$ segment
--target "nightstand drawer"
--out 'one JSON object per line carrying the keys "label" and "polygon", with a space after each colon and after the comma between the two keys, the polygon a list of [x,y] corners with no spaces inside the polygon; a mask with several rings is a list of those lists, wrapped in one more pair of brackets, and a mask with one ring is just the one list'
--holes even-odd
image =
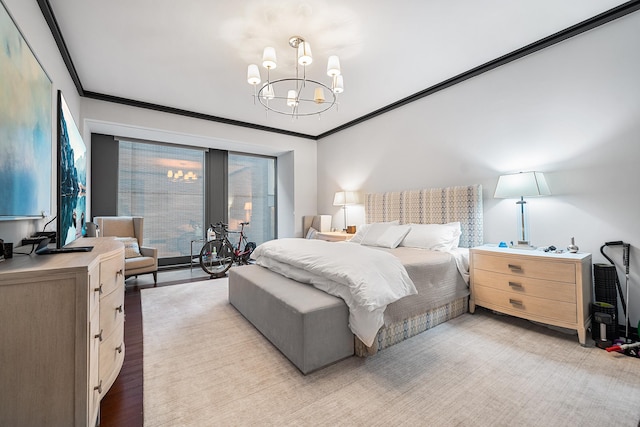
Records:
{"label": "nightstand drawer", "polygon": [[577,318],[576,304],[559,301],[549,301],[551,300],[525,295],[519,295],[512,292],[506,292],[492,288],[481,286],[474,286],[475,298],[476,304],[510,314],[515,314],[522,317],[527,317],[532,316],[545,318],[568,323],[575,323]]}
{"label": "nightstand drawer", "polygon": [[515,295],[524,295],[576,304],[576,287],[574,283],[559,282],[505,274],[482,270],[476,270],[474,276],[474,285],[492,288],[506,292],[511,292]]}
{"label": "nightstand drawer", "polygon": [[576,273],[574,264],[566,262],[551,262],[544,260],[539,260],[531,258],[487,255],[488,254],[473,253],[473,264],[475,269],[485,270],[517,276],[521,276],[539,279],[571,283],[576,283]]}

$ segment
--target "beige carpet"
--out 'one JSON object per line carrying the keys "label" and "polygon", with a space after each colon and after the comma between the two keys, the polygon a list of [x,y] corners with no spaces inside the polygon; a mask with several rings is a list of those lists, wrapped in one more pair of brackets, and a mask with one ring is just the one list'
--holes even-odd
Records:
{"label": "beige carpet", "polygon": [[365,359],[352,357],[305,377],[229,304],[226,278],[173,286],[142,290],[144,341],[144,414],[146,426],[340,425],[475,426],[637,426],[640,419],[640,360],[580,346],[577,337],[519,320],[482,311],[460,317]]}

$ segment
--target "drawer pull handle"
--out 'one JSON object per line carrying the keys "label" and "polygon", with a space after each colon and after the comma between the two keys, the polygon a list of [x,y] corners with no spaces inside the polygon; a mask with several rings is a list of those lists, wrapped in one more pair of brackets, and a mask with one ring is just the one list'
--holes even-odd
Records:
{"label": "drawer pull handle", "polygon": [[101,284],[98,286],[100,287],[94,288],[94,292],[98,292],[100,294],[104,293],[103,292],[103,285]]}
{"label": "drawer pull handle", "polygon": [[518,306],[522,306],[523,305],[522,301],[517,300],[513,299],[510,298],[509,301],[510,304]]}
{"label": "drawer pull handle", "polygon": [[508,268],[511,270],[516,271],[522,271],[522,268],[520,266],[511,264],[508,264]]}
{"label": "drawer pull handle", "polygon": [[121,305],[115,308],[115,309],[118,313],[122,313],[123,311],[122,303]]}
{"label": "drawer pull handle", "polygon": [[100,380],[99,384],[97,384],[99,385],[94,387],[94,390],[98,391],[99,394],[103,393],[102,392],[102,380]]}
{"label": "drawer pull handle", "polygon": [[122,352],[123,347],[121,343],[117,348],[116,346],[116,350],[118,353],[122,353]]}
{"label": "drawer pull handle", "polygon": [[123,269],[121,269],[116,272],[116,277],[120,275],[123,275]]}
{"label": "drawer pull handle", "polygon": [[509,282],[508,285],[513,288],[523,289],[522,288],[522,284],[514,282]]}
{"label": "drawer pull handle", "polygon": [[94,334],[94,338],[100,339],[99,340],[101,343],[103,339],[103,337],[102,336],[103,332],[102,328],[99,333],[95,335]]}

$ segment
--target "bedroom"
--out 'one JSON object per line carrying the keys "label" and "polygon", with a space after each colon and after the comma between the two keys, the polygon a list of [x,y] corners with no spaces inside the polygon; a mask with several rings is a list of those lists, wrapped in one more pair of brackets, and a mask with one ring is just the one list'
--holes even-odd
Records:
{"label": "bedroom", "polygon": [[[278,154],[281,172],[290,174],[284,184],[290,193],[291,210],[280,204],[279,233],[281,237],[301,235],[301,216],[318,213],[333,214],[335,228],[343,227],[340,208],[332,206],[333,193],[342,188],[376,192],[479,183],[484,187],[485,242],[515,240],[516,222],[513,201],[492,198],[498,175],[523,170],[542,170],[546,175],[554,196],[531,201],[531,234],[537,244],[565,247],[573,236],[581,249],[594,254],[594,262],[604,261],[597,251],[605,241],[621,239],[633,243],[631,266],[640,265],[640,259],[636,251],[640,228],[637,216],[640,205],[635,186],[640,179],[638,168],[640,124],[639,41],[640,15],[636,12],[504,66],[315,142],[304,139],[116,104],[79,96],[36,2],[4,1],[57,87],[63,90],[76,117],[81,119],[84,140],[89,141],[91,132],[109,133],[128,132],[131,137],[141,136],[162,141],[179,136],[196,145],[228,146],[260,154]],[[7,241],[16,241],[35,230],[35,225],[22,222],[17,226],[0,223],[0,236]],[[640,289],[634,288],[631,320],[637,323],[640,311]],[[354,206],[348,216],[356,225],[364,221],[364,213]],[[638,269],[632,268],[631,283],[639,283]],[[251,103],[248,86],[243,93]]]}

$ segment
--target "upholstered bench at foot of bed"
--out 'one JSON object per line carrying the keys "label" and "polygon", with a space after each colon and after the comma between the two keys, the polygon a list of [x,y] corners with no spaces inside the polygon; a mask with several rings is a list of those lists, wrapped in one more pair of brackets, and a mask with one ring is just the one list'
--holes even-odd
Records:
{"label": "upholstered bench at foot of bed", "polygon": [[348,308],[342,299],[332,296],[311,286],[294,281],[257,265],[249,265],[230,269],[229,275],[229,302],[248,320],[301,371],[306,374],[354,354],[354,337],[348,326]]}

